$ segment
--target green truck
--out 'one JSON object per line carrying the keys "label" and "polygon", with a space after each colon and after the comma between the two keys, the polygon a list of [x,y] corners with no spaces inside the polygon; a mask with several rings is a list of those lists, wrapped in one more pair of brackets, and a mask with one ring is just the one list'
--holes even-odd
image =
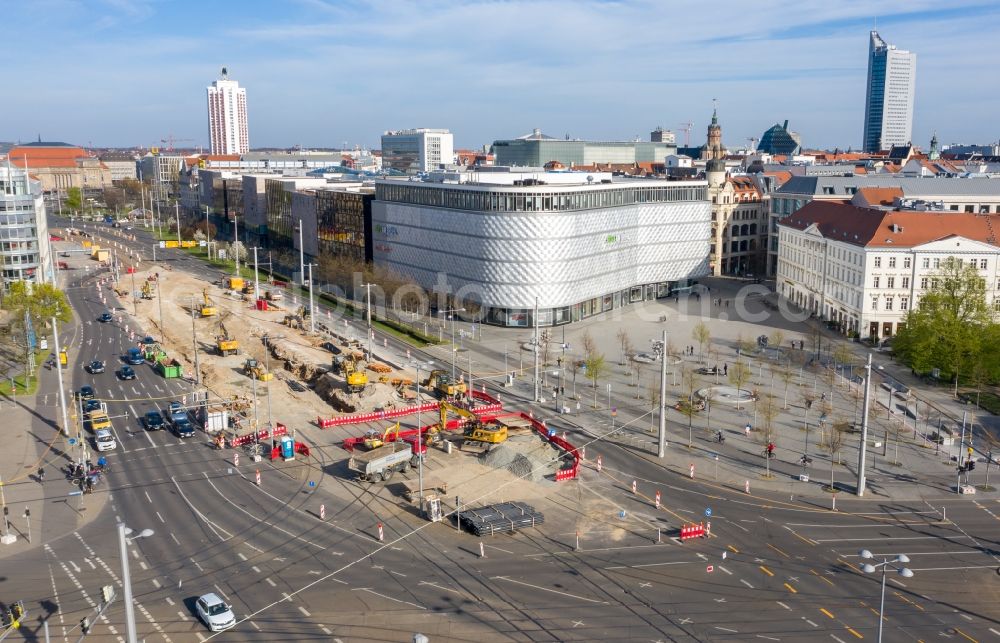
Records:
{"label": "green truck", "polygon": [[155,370],[162,375],[165,379],[178,378],[182,376],[182,364],[176,359],[169,359],[164,358],[156,362]]}
{"label": "green truck", "polygon": [[154,362],[158,362],[167,358],[167,356],[159,344],[146,344],[143,348],[144,356],[147,361]]}

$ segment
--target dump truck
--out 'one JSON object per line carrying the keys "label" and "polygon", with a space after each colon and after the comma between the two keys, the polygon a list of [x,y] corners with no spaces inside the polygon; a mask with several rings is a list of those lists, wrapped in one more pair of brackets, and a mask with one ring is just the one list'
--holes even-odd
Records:
{"label": "dump truck", "polygon": [[467,390],[466,385],[460,378],[458,381],[453,381],[450,375],[443,370],[438,369],[432,371],[423,385],[433,390],[435,394],[439,399],[452,398],[458,395],[465,394]]}
{"label": "dump truck", "polygon": [[203,291],[203,305],[200,312],[201,316],[204,317],[215,316],[218,312],[214,302],[209,296],[206,288]]}
{"label": "dump truck", "polygon": [[235,339],[231,338],[224,324],[220,319],[218,327],[220,332],[216,337],[216,348],[219,355],[223,356],[227,356],[231,354],[239,355],[239,342]]}
{"label": "dump truck", "polygon": [[273,374],[268,372],[260,362],[251,357],[244,362],[243,371],[244,374],[259,381],[269,381],[273,378]]}
{"label": "dump truck", "polygon": [[390,480],[396,471],[407,472],[411,466],[417,465],[417,456],[412,451],[411,444],[401,441],[388,443],[370,451],[353,453],[348,462],[348,469],[358,473],[360,480],[370,482],[378,482]]}
{"label": "dump truck", "polygon": [[163,358],[156,362],[155,369],[160,374],[166,379],[178,378],[182,376],[183,370],[182,364],[176,359],[169,359]]}

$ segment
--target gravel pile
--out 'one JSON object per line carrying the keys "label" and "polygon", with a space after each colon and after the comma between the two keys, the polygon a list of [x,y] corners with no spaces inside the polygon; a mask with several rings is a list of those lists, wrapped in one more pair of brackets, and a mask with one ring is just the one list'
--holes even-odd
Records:
{"label": "gravel pile", "polygon": [[534,482],[540,482],[544,480],[546,475],[552,475],[558,467],[558,460],[553,461],[557,454],[557,450],[539,437],[534,435],[512,437],[504,443],[495,446],[487,452],[479,456],[480,463],[495,469],[504,469],[521,479]]}

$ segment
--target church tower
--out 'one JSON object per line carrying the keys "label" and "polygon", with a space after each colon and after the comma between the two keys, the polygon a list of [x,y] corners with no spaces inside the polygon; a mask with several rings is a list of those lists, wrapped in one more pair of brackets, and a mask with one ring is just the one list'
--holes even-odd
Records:
{"label": "church tower", "polygon": [[928,156],[929,160],[936,160],[940,159],[939,143],[935,132],[932,137],[930,144],[930,148]]}
{"label": "church tower", "polygon": [[722,144],[722,131],[718,121],[717,111],[714,107],[712,118],[707,130],[707,139],[706,144],[702,149],[701,160],[722,160],[726,154]]}

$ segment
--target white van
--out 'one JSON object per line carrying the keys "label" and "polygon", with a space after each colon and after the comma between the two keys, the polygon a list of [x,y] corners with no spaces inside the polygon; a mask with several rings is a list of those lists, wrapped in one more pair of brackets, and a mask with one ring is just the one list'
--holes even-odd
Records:
{"label": "white van", "polygon": [[95,443],[96,449],[100,452],[108,451],[116,449],[117,446],[115,438],[112,432],[107,429],[96,430],[95,437]]}

